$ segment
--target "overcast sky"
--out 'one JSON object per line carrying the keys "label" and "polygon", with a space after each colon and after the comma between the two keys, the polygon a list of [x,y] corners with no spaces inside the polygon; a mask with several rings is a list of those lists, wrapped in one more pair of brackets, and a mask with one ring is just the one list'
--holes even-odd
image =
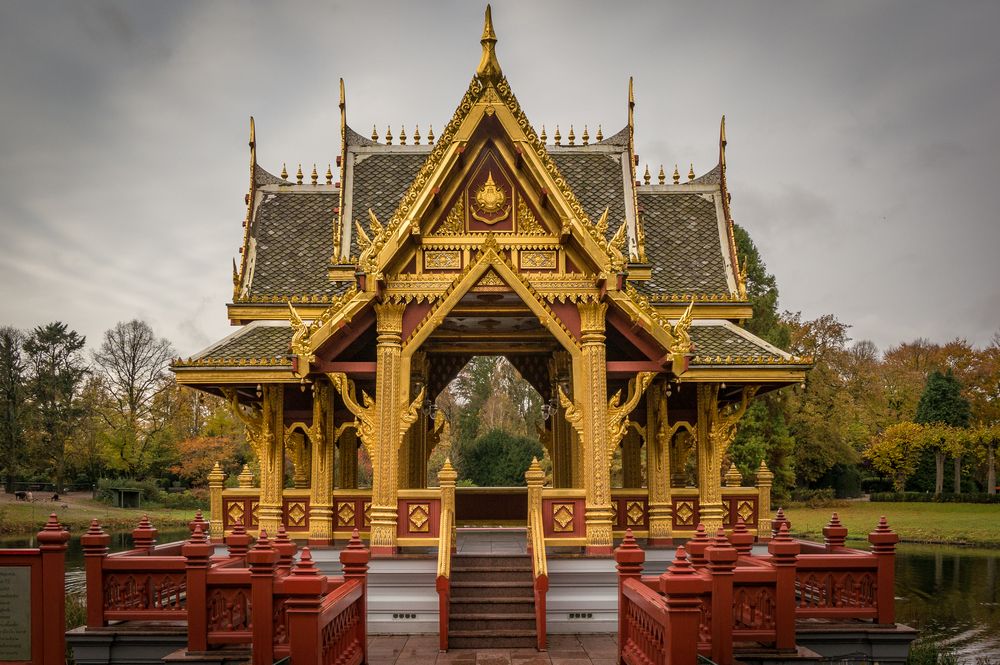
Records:
{"label": "overcast sky", "polygon": [[[749,230],[780,287],[782,307],[811,318],[829,312],[851,325],[853,339],[871,339],[882,348],[921,336],[942,342],[960,336],[982,346],[1000,326],[1000,225],[996,208],[1000,171],[1000,2],[549,2],[493,2],[500,63],[534,127],[602,126],[607,136],[625,125],[627,76],[635,76],[637,149],[643,163],[705,172],[716,163],[719,116],[727,114],[729,179],[735,220]],[[364,135],[385,124],[441,128],[449,119],[479,61],[483,4],[475,2],[315,3],[5,1],[0,8],[0,324],[26,328],[58,318],[87,336],[92,346],[116,321],[142,317],[187,356],[230,331],[223,304],[231,297],[231,260],[238,252],[248,179],[247,116],[256,116],[259,163],[276,174],[283,164],[326,167],[339,151],[337,78],[346,79],[349,123]]]}

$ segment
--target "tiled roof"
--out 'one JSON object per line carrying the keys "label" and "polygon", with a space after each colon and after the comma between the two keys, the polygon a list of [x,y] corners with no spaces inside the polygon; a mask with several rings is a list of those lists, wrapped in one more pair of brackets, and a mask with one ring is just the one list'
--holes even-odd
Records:
{"label": "tiled roof", "polygon": [[720,237],[715,201],[700,194],[653,193],[640,191],[638,195],[640,218],[644,226],[646,255],[652,269],[652,280],[634,283],[638,291],[646,294],[657,293],[729,294],[729,288]]}
{"label": "tiled roof", "polygon": [[776,360],[789,361],[786,357],[777,353],[765,342],[745,331],[737,332],[725,324],[718,325],[692,325],[689,330],[692,340],[695,345],[695,356],[719,356],[724,359],[728,357],[759,357],[765,360]]}
{"label": "tiled roof", "polygon": [[702,175],[688,182],[691,184],[708,184],[717,185],[721,183],[721,167],[718,163],[713,169]]}
{"label": "tiled roof", "polygon": [[625,196],[622,157],[621,153],[609,153],[605,151],[557,148],[550,147],[549,153],[592,222],[596,223],[607,206],[609,210],[607,238],[610,238],[618,229],[625,216]]}
{"label": "tiled roof", "polygon": [[248,325],[239,330],[236,334],[205,350],[193,359],[203,363],[217,359],[221,360],[238,359],[284,358],[290,354],[290,344],[293,334],[292,327],[285,325]]}
{"label": "tiled roof", "polygon": [[390,219],[427,157],[427,152],[388,152],[357,155],[353,168],[351,220],[344,220],[352,226],[350,255],[357,257],[360,253],[357,244],[357,234],[353,227],[355,221],[360,221],[368,232],[369,226],[367,211],[370,207],[381,223],[385,224]]}
{"label": "tiled roof", "polygon": [[327,269],[332,253],[332,228],[335,208],[340,200],[337,192],[303,193],[264,193],[264,199],[257,208],[253,231],[257,242],[255,266],[250,289],[250,296],[271,295],[332,295],[343,291],[343,286],[330,282],[327,276]]}
{"label": "tiled roof", "polygon": [[270,185],[276,184],[279,185],[288,183],[280,178],[270,173],[255,163],[254,167],[255,171],[254,177],[257,186]]}

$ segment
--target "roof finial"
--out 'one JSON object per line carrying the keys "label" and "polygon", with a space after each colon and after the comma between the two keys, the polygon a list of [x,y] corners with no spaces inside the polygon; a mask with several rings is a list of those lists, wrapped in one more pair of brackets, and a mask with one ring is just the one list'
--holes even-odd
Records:
{"label": "roof finial", "polygon": [[554,143],[557,147],[561,145],[561,135],[560,130],[558,125],[557,125],[555,134],[554,135]]}
{"label": "roof finial", "polygon": [[719,155],[719,165],[724,169],[726,165],[725,156],[725,150],[727,143],[725,127],[725,115],[722,115],[720,126]]}
{"label": "roof finial", "polygon": [[401,125],[401,129],[399,135],[400,145],[406,145],[406,139],[407,139],[405,131],[405,126]]}
{"label": "roof finial", "polygon": [[568,136],[568,145],[573,146],[575,145],[575,135],[573,125],[571,124]]}
{"label": "roof finial", "polygon": [[693,163],[691,163],[690,166],[688,174],[688,180],[690,181],[695,179],[695,173],[693,167]]}
{"label": "roof finial", "polygon": [[332,184],[333,180],[333,175],[332,171],[331,164],[328,163],[328,167],[327,171],[325,175],[326,179],[326,184],[328,185]]}
{"label": "roof finial", "polygon": [[672,176],[674,185],[679,184],[680,179],[680,175],[678,166],[675,162],[675,168]]}
{"label": "roof finial", "polygon": [[649,185],[651,180],[651,175],[648,166],[648,162],[645,166],[644,174],[643,177],[644,185]]}
{"label": "roof finial", "polygon": [[630,140],[634,135],[634,113],[635,101],[633,81],[633,77],[630,76],[628,87],[628,127]]}
{"label": "roof finial", "polygon": [[250,116],[250,125],[249,146],[251,150],[251,157],[255,162],[255,151],[256,147],[255,134],[255,124],[253,116]]}
{"label": "roof finial", "polygon": [[491,7],[488,3],[485,14],[483,33],[481,39],[481,43],[483,50],[482,57],[476,73],[481,77],[499,77],[503,75],[495,52],[495,46],[497,39],[493,26],[491,12]]}
{"label": "roof finial", "polygon": [[543,123],[541,133],[539,137],[541,142],[545,144],[547,140],[547,136],[544,124]]}
{"label": "roof finial", "polygon": [[371,140],[376,143],[378,139],[377,127],[373,124],[373,128],[371,136]]}
{"label": "roof finial", "polygon": [[589,145],[589,138],[590,138],[587,125],[585,123],[585,126],[584,131],[582,137],[584,147],[585,146]]}
{"label": "roof finial", "polygon": [[298,168],[296,175],[297,183],[301,185],[303,181],[304,176],[301,167],[301,163],[299,163]]}
{"label": "roof finial", "polygon": [[283,180],[287,180],[288,178],[288,174],[286,166],[287,165],[283,162],[282,170],[281,171],[280,176]]}
{"label": "roof finial", "polygon": [[420,135],[419,125],[415,125],[415,130],[413,136],[414,141],[414,145],[419,145],[420,143],[421,136]]}
{"label": "roof finial", "polygon": [[596,136],[596,140],[599,142],[603,141],[603,133],[601,124],[599,124],[599,125]]}
{"label": "roof finial", "polygon": [[391,126],[387,125],[387,130],[385,136],[385,141],[387,145],[391,145],[392,141]]}
{"label": "roof finial", "polygon": [[316,185],[318,182],[318,174],[315,162],[311,173],[311,180],[313,185]]}
{"label": "roof finial", "polygon": [[430,125],[427,137],[427,144],[429,145],[433,144],[434,140],[434,136],[433,127],[434,126]]}
{"label": "roof finial", "polygon": [[665,184],[666,177],[663,165],[661,163],[658,176],[658,183],[661,185]]}

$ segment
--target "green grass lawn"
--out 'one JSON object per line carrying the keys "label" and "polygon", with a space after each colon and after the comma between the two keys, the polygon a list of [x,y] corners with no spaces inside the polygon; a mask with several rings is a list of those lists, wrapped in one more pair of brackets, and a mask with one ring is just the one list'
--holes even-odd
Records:
{"label": "green grass lawn", "polygon": [[1000,504],[910,503],[852,501],[835,508],[788,508],[785,512],[792,525],[791,532],[798,536],[822,540],[822,530],[835,510],[849,531],[849,539],[866,539],[868,533],[874,529],[881,515],[886,517],[891,528],[898,533],[902,541],[1000,547]]}
{"label": "green grass lawn", "polygon": [[185,525],[194,517],[195,509],[171,509],[155,507],[144,507],[139,509],[117,508],[92,500],[87,493],[65,495],[60,502],[38,501],[31,503],[14,501],[12,496],[0,494],[0,534],[34,534],[43,527],[50,513],[56,513],[57,517],[74,534],[85,530],[95,517],[106,530],[132,529],[144,515],[148,515],[155,527],[175,527]]}

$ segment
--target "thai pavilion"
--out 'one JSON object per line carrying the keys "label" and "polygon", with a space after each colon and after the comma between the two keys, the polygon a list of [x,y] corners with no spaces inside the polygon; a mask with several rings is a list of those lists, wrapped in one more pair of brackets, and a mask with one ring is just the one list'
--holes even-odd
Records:
{"label": "thai pavilion", "polygon": [[[496,57],[496,35],[487,11],[479,65],[453,116],[439,132],[364,137],[349,127],[343,81],[340,86],[340,153],[325,173],[273,175],[259,164],[251,119],[249,182],[243,238],[228,316],[236,331],[193,357],[173,363],[178,383],[225,397],[242,420],[260,468],[256,479],[245,469],[236,488],[224,489],[219,467],[211,474],[213,539],[234,527],[278,529],[323,545],[359,529],[376,555],[392,555],[402,547],[433,545],[453,521],[536,519],[547,545],[584,547],[588,554],[609,555],[615,537],[628,528],[654,546],[690,532],[700,520],[710,530],[742,520],[753,530],[769,521],[770,473],[763,464],[754,482],[744,483],[734,468],[722,468],[740,419],[753,396],[803,381],[810,361],[779,350],[740,327],[752,314],[734,241],[726,168],[724,120],[720,133],[718,164],[705,174],[637,175],[631,80],[625,126],[616,133],[536,130],[525,115]],[[427,461],[442,426],[429,406],[469,360],[476,355],[504,355],[547,401],[543,443],[552,462],[551,481],[535,495],[515,489],[454,488],[454,471],[446,464],[439,487],[427,488]],[[372,489],[357,488],[359,445],[372,463]],[[612,489],[611,460],[621,445],[624,487]],[[294,487],[284,487],[285,455],[294,465]],[[697,486],[685,486],[689,460],[697,465]]]}

